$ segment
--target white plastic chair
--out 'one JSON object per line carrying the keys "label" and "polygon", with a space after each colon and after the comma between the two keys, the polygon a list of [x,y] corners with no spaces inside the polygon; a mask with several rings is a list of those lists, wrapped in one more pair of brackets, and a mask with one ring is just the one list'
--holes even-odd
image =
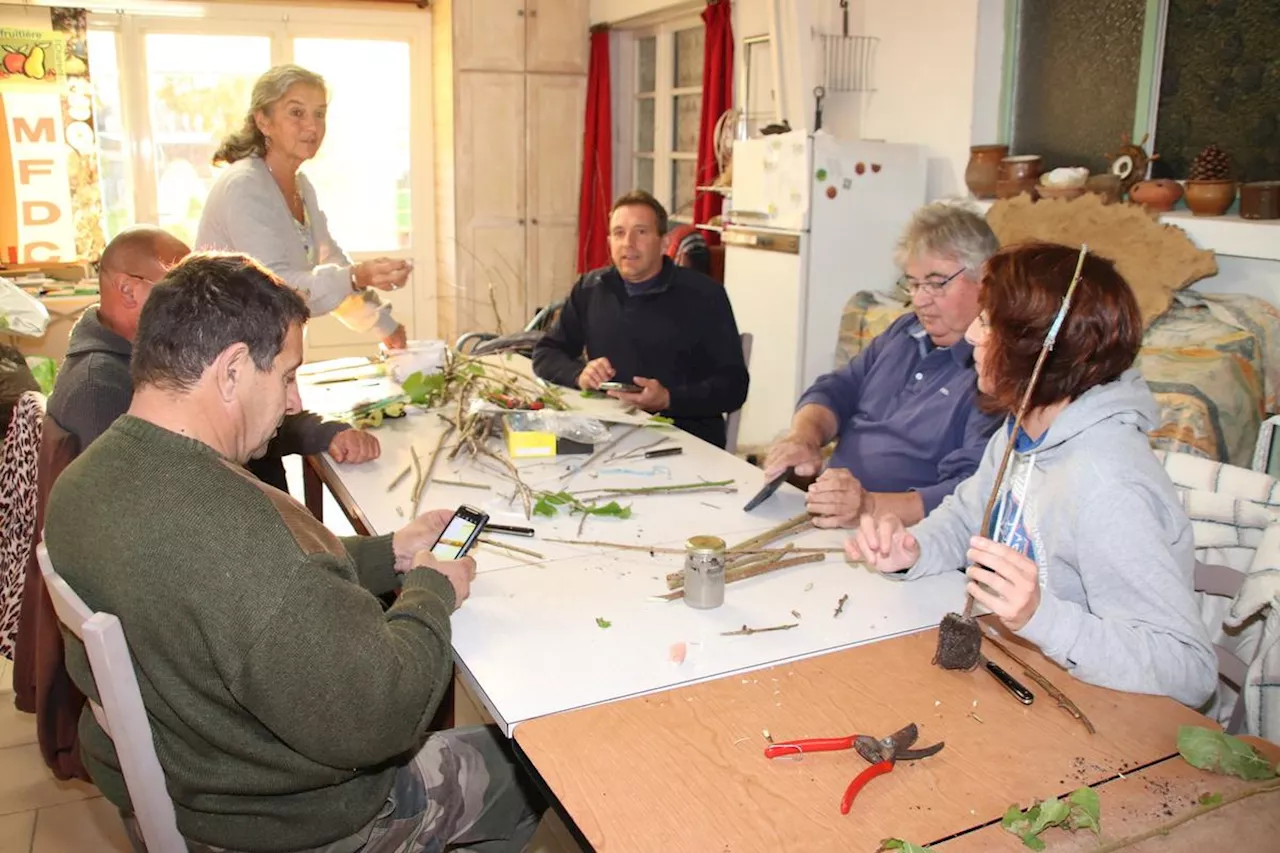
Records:
{"label": "white plastic chair", "polygon": [[101,703],[89,702],[95,718],[112,740],[119,759],[138,825],[148,853],[187,853],[188,847],[177,828],[174,808],[155,749],[151,730],[121,623],[117,617],[108,613],[92,611],[53,568],[45,544],[36,549],[41,571],[59,621],[83,642]]}
{"label": "white plastic chair", "polygon": [[[726,441],[725,450],[731,454],[735,453],[737,446],[737,442],[741,418],[741,407],[739,409],[729,414],[726,420]],[[740,338],[744,361],[744,365],[749,369],[753,342],[753,333],[741,333]]]}

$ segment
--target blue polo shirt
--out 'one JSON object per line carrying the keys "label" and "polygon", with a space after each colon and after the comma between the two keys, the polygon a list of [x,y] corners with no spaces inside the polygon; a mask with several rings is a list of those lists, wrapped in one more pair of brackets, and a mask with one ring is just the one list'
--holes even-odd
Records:
{"label": "blue polo shirt", "polygon": [[920,491],[926,515],[961,482],[975,472],[988,440],[1002,417],[983,413],[976,405],[978,392],[971,345],[965,340],[947,348],[935,346],[914,314],[907,314],[897,320],[844,368],[822,376],[802,395],[797,407],[815,403],[833,411],[839,424],[837,447],[827,467],[849,469],[869,492]]}

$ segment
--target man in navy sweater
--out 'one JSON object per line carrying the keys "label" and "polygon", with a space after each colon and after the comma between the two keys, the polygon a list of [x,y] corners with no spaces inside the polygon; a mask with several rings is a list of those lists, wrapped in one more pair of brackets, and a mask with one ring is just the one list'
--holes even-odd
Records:
{"label": "man in navy sweater", "polygon": [[585,273],[575,284],[554,326],[535,346],[532,365],[540,378],[585,390],[598,390],[602,382],[619,381],[640,386],[640,392],[609,391],[610,395],[643,410],[672,418],[676,426],[722,448],[726,440],[724,414],[741,408],[747,396],[749,378],[732,309],[722,286],[703,274],[677,265],[663,255],[662,244],[668,222],[665,208],[647,192],[636,190],[619,197],[611,209],[609,237],[613,265]]}

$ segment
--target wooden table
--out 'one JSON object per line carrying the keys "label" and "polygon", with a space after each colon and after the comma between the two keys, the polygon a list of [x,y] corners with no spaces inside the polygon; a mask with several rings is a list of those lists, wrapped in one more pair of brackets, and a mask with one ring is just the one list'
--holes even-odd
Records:
{"label": "wooden table", "polygon": [[[970,832],[940,848],[946,851],[1014,849],[1021,844],[997,826],[1009,804],[1065,795],[1079,786],[1122,785],[1126,773],[1132,790],[1160,776],[1141,769],[1173,765],[1179,724],[1216,725],[1170,699],[1117,692],[1082,684],[1020,642],[1025,658],[1076,701],[1099,729],[1093,737],[1026,678],[1037,698],[1031,707],[1021,706],[984,671],[949,673],[930,665],[937,629],[737,676],[525,722],[515,731],[515,740],[590,844],[599,851],[874,851],[883,837],[901,837],[924,844]],[[800,760],[764,759],[765,728],[776,741],[863,733],[884,736],[913,721],[919,725],[921,746],[944,740],[945,749],[928,759],[900,764],[892,774],[871,781],[846,817],[837,808],[846,786],[866,764],[854,751],[809,755]],[[992,648],[988,655],[1019,678],[1022,671]],[[1213,777],[1212,790],[1230,791],[1230,781]],[[765,635],[737,638],[742,643],[769,642]],[[1104,799],[1103,826],[1111,832]]]}

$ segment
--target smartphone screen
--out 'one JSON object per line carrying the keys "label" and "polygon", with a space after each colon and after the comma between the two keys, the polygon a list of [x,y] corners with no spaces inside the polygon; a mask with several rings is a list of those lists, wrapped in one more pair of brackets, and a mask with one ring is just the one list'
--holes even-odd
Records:
{"label": "smartphone screen", "polygon": [[631,383],[617,382],[612,381],[600,383],[600,389],[603,391],[618,391],[628,393],[640,393],[643,389],[639,386]]}
{"label": "smartphone screen", "polygon": [[442,560],[451,560],[458,559],[466,555],[489,519],[487,514],[467,506],[461,506],[456,512],[436,542],[431,549],[432,554]]}

